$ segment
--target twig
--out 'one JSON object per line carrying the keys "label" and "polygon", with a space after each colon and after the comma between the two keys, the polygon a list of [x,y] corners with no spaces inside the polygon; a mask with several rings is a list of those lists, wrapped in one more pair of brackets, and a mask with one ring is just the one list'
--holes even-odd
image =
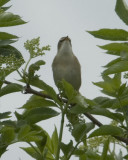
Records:
{"label": "twig", "polygon": [[103,124],[100,122],[90,114],[88,113],[84,113],[85,116],[89,119],[96,125],[99,127],[101,127]]}
{"label": "twig", "polygon": [[[37,91],[33,89],[28,85],[27,86],[25,90],[25,94],[29,94],[27,93],[32,94],[43,97],[44,98],[52,99],[51,96],[48,95]],[[96,125],[99,127],[101,127],[103,124],[94,117],[89,113],[87,113],[87,112],[83,114],[89,119]],[[124,142],[127,146],[128,144],[128,138],[126,138],[118,136],[111,136],[113,137],[120,141]],[[6,81],[5,79],[4,83],[6,84],[10,84],[13,82]],[[69,102],[65,99],[60,99],[65,103]],[[59,100],[59,95],[58,98]]]}
{"label": "twig", "polygon": [[[88,113],[84,113],[85,116],[89,119],[96,125],[99,127],[103,126],[104,125],[100,122],[90,114]],[[126,138],[118,136],[111,136],[115,138],[116,138],[116,139],[121,141],[127,144],[125,145],[128,145],[128,138]]]}
{"label": "twig", "polygon": [[11,84],[13,83],[5,80],[4,79],[3,83],[7,84]]}
{"label": "twig", "polygon": [[25,94],[29,94],[27,93],[32,94],[45,98],[52,99],[52,97],[44,93],[42,93],[33,89],[28,85],[27,85],[25,89]]}
{"label": "twig", "polygon": [[60,127],[59,138],[57,150],[56,156],[56,160],[59,160],[60,151],[60,147],[62,139],[63,132],[64,126],[64,120],[65,114],[63,109],[62,111],[61,123]]}

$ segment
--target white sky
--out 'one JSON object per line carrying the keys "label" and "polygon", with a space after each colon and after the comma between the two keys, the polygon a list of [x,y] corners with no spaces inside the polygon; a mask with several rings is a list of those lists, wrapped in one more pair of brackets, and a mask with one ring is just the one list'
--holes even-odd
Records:
{"label": "white sky", "polygon": [[[25,50],[23,46],[24,42],[28,39],[35,38],[39,36],[41,37],[41,46],[48,45],[48,43],[51,47],[51,51],[47,52],[46,56],[42,57],[46,62],[46,64],[39,73],[42,79],[57,90],[54,84],[52,75],[51,64],[53,59],[56,54],[57,50],[57,44],[59,39],[63,36],[69,36],[72,41],[72,45],[74,53],[78,58],[81,64],[82,70],[82,85],[80,91],[85,97],[89,98],[93,98],[102,95],[97,87],[91,83],[101,80],[101,73],[102,69],[101,66],[103,66],[110,61],[113,57],[109,55],[105,55],[103,50],[99,49],[96,45],[101,45],[105,44],[109,42],[103,40],[97,39],[85,32],[87,30],[97,30],[101,28],[121,28],[127,30],[127,26],[119,19],[114,10],[115,6],[116,0],[53,0],[13,0],[8,4],[13,5],[10,10],[10,11],[21,16],[24,20],[29,22],[27,24],[19,26],[6,28],[2,28],[1,31],[6,31],[13,34],[17,35],[21,37],[15,45],[21,52],[26,59],[28,58],[28,54]],[[0,103],[1,113],[9,110],[13,112],[19,107],[27,101],[29,95],[23,95],[20,93],[16,93],[1,98]],[[9,151],[2,156],[1,160],[11,160],[9,159],[18,160],[31,160],[33,159],[18,147],[24,145],[20,143],[9,147]],[[40,124],[43,128],[47,130],[50,135],[53,131],[55,123],[59,128],[60,117],[53,118],[42,122]],[[64,141],[66,143],[68,143],[70,139],[70,135],[65,128]],[[12,80],[15,78],[19,78],[16,74],[12,74],[7,80]]]}

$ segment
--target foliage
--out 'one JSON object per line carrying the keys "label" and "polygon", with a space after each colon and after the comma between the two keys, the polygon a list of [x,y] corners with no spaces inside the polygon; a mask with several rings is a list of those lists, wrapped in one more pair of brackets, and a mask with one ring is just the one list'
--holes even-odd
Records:
{"label": "foliage", "polygon": [[[40,37],[31,40],[27,40],[24,46],[29,54],[29,58],[26,62],[23,58],[22,54],[14,47],[10,45],[18,40],[18,36],[4,32],[0,32],[0,95],[1,97],[11,93],[20,92],[24,94],[30,93],[33,94],[21,108],[25,111],[21,114],[15,111],[15,121],[11,121],[11,112],[9,111],[0,114],[0,158],[7,150],[9,145],[19,142],[26,142],[30,146],[26,148],[24,147],[20,148],[36,160],[68,160],[73,156],[78,157],[79,160],[122,160],[128,158],[127,148],[128,142],[128,88],[127,83],[122,82],[123,74],[126,81],[128,77],[128,42],[127,44],[128,36],[128,32],[122,29],[105,29],[101,29],[97,31],[87,31],[96,38],[100,38],[105,40],[116,41],[99,47],[106,50],[106,54],[118,56],[118,57],[107,64],[102,74],[103,81],[92,83],[101,88],[101,91],[105,96],[93,98],[92,100],[85,97],[76,91],[74,89],[71,85],[64,80],[59,83],[58,86],[59,94],[56,93],[54,89],[42,80],[36,72],[46,63],[42,60],[38,60],[34,63],[30,65],[30,61],[35,58],[38,58],[50,50],[50,46],[40,47]],[[5,4],[11,0],[0,0],[0,27],[6,27],[24,24],[27,23],[21,19],[20,16],[14,14],[6,11],[11,7],[4,7]],[[58,133],[56,126],[51,136],[41,127],[36,123],[51,118],[61,115],[61,121],[60,130]],[[126,25],[128,24],[128,8],[124,0],[117,0],[115,10],[117,14]],[[62,142],[63,130],[66,116],[68,120],[67,126],[74,140],[66,144]],[[20,77],[17,83],[7,81],[6,78],[9,74],[16,71]],[[110,119],[112,123],[103,124],[95,118],[95,115],[106,117]],[[116,153],[116,145],[120,146],[120,152]],[[122,148],[126,149],[126,155],[123,154],[121,150]],[[85,116],[89,118],[91,122],[86,122]],[[36,91],[32,87],[37,87],[40,91]],[[23,67],[21,72],[19,68]],[[22,66],[25,62],[25,67]],[[62,154],[59,153],[61,149]]]}

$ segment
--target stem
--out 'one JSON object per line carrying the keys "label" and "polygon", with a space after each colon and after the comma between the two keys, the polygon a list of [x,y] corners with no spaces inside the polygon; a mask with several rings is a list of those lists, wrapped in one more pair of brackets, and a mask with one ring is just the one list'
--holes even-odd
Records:
{"label": "stem", "polygon": [[60,150],[60,146],[62,138],[64,125],[64,119],[65,113],[63,109],[62,110],[62,114],[61,123],[59,137],[58,148],[57,149],[56,160],[59,160]]}
{"label": "stem", "polygon": [[28,84],[28,82],[25,75],[26,71],[27,68],[30,61],[31,61],[31,57],[30,57],[26,64],[24,69],[23,72],[23,76],[22,77],[27,84]]}
{"label": "stem", "polygon": [[[30,89],[27,89],[25,94],[29,94],[27,93],[32,94],[45,98],[49,98],[47,99],[53,100],[51,99],[53,98],[48,95],[44,93],[37,91],[33,89],[29,88]],[[89,113],[85,112],[87,113],[84,113],[85,116],[93,122],[93,123],[99,127],[103,125],[103,124],[94,117]],[[119,136],[111,136],[122,142],[126,144],[127,146],[128,144],[128,138],[126,138],[122,136],[123,137]],[[12,82],[4,80],[3,83],[8,84],[12,84]],[[67,103],[69,102],[65,99],[62,99],[62,102]],[[70,104],[73,106],[74,106],[74,104]],[[57,98],[60,100],[60,97]]]}
{"label": "stem", "polygon": [[26,76],[23,76],[17,69],[17,72],[20,76],[25,82],[27,85],[27,81],[25,77]]}
{"label": "stem", "polygon": [[116,148],[115,141],[113,145],[115,145],[113,147],[113,151],[112,151],[114,154],[115,150],[115,146]]}
{"label": "stem", "polygon": [[27,68],[30,61],[31,61],[31,56],[25,66],[23,73],[25,74]]}
{"label": "stem", "polygon": [[19,77],[23,78],[22,74],[18,71],[20,70],[17,70],[17,73],[21,76]]}

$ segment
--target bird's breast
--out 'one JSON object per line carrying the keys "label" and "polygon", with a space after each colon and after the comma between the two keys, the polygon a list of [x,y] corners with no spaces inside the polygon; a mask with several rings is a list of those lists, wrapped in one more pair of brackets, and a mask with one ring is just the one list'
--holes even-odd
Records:
{"label": "bird's breast", "polygon": [[54,80],[57,85],[57,82],[62,80],[63,79],[67,81],[68,82],[73,85],[74,88],[78,90],[80,86],[81,82],[81,76],[80,65],[76,57],[75,56],[71,58],[72,57],[66,58],[66,57],[64,58],[56,56],[54,60],[52,65],[53,71]]}

